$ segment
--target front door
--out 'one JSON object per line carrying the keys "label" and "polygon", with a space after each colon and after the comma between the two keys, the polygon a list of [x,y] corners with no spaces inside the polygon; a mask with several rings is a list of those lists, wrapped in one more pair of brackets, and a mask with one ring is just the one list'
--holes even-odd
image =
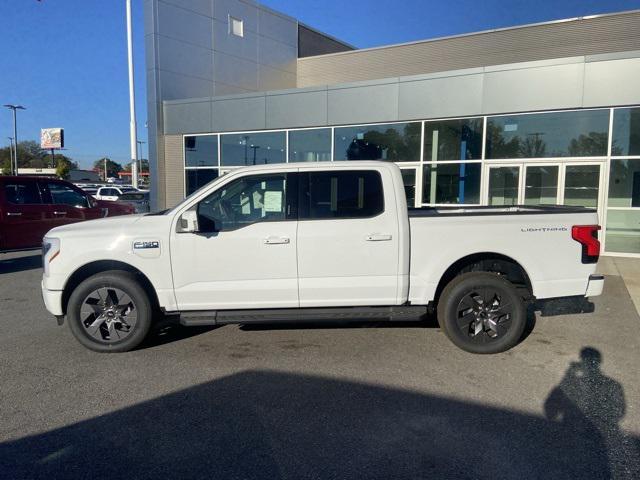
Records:
{"label": "front door", "polygon": [[316,171],[300,167],[300,189],[298,237],[298,266],[300,307],[379,305],[392,305],[396,303],[399,277],[399,227],[393,188],[383,190],[383,175],[387,185],[394,185],[389,170],[380,171],[336,168],[330,171]]}
{"label": "front door", "polygon": [[293,308],[299,306],[296,255],[296,231],[297,225],[295,173],[263,173],[236,178],[219,187],[195,206],[200,230],[214,233],[173,233],[171,240],[171,258],[176,299],[180,310],[252,309],[257,308]]}

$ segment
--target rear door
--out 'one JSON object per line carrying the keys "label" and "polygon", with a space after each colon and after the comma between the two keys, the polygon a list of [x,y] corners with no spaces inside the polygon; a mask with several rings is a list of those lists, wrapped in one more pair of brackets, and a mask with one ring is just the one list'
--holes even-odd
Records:
{"label": "rear door", "polygon": [[0,201],[2,207],[2,229],[0,233],[0,248],[5,250],[37,247],[41,245],[44,234],[52,227],[47,215],[47,207],[43,204],[37,181],[32,178],[17,179],[9,178],[0,183],[2,189]]}
{"label": "rear door", "polygon": [[300,180],[298,239],[298,262],[300,307],[327,306],[394,305],[397,299],[399,256],[399,226],[395,207],[396,203],[393,189],[383,190],[383,179],[389,185],[394,184],[389,170],[337,169],[326,171],[304,171],[301,167]]}

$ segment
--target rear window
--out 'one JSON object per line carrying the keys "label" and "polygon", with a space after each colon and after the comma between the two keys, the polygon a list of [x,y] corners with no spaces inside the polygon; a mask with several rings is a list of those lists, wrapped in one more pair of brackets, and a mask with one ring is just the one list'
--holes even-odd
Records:
{"label": "rear window", "polygon": [[24,181],[16,180],[5,183],[4,186],[5,197],[8,202],[14,204],[40,204],[42,203],[39,190],[35,181]]}
{"label": "rear window", "polygon": [[125,193],[120,196],[120,200],[133,200],[140,201],[145,200],[145,194],[143,193]]}
{"label": "rear window", "polygon": [[303,176],[302,193],[300,204],[300,218],[309,220],[318,219],[361,218],[372,217],[384,212],[384,200],[381,176],[378,172],[361,170],[351,171],[336,171],[309,172],[306,177],[306,182]]}

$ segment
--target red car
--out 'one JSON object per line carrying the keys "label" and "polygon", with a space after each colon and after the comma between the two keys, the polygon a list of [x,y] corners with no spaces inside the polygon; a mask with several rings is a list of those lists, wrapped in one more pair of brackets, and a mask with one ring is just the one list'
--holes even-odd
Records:
{"label": "red car", "polygon": [[97,200],[69,182],[42,177],[12,176],[0,176],[0,251],[20,250],[40,247],[45,233],[56,226],[87,220],[134,213],[134,208],[130,205]]}

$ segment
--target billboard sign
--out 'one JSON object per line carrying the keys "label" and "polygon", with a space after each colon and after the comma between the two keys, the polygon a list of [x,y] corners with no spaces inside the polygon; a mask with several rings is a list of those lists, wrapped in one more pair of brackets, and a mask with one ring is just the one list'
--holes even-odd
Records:
{"label": "billboard sign", "polygon": [[59,149],[64,148],[64,128],[42,128],[41,131],[41,149]]}

